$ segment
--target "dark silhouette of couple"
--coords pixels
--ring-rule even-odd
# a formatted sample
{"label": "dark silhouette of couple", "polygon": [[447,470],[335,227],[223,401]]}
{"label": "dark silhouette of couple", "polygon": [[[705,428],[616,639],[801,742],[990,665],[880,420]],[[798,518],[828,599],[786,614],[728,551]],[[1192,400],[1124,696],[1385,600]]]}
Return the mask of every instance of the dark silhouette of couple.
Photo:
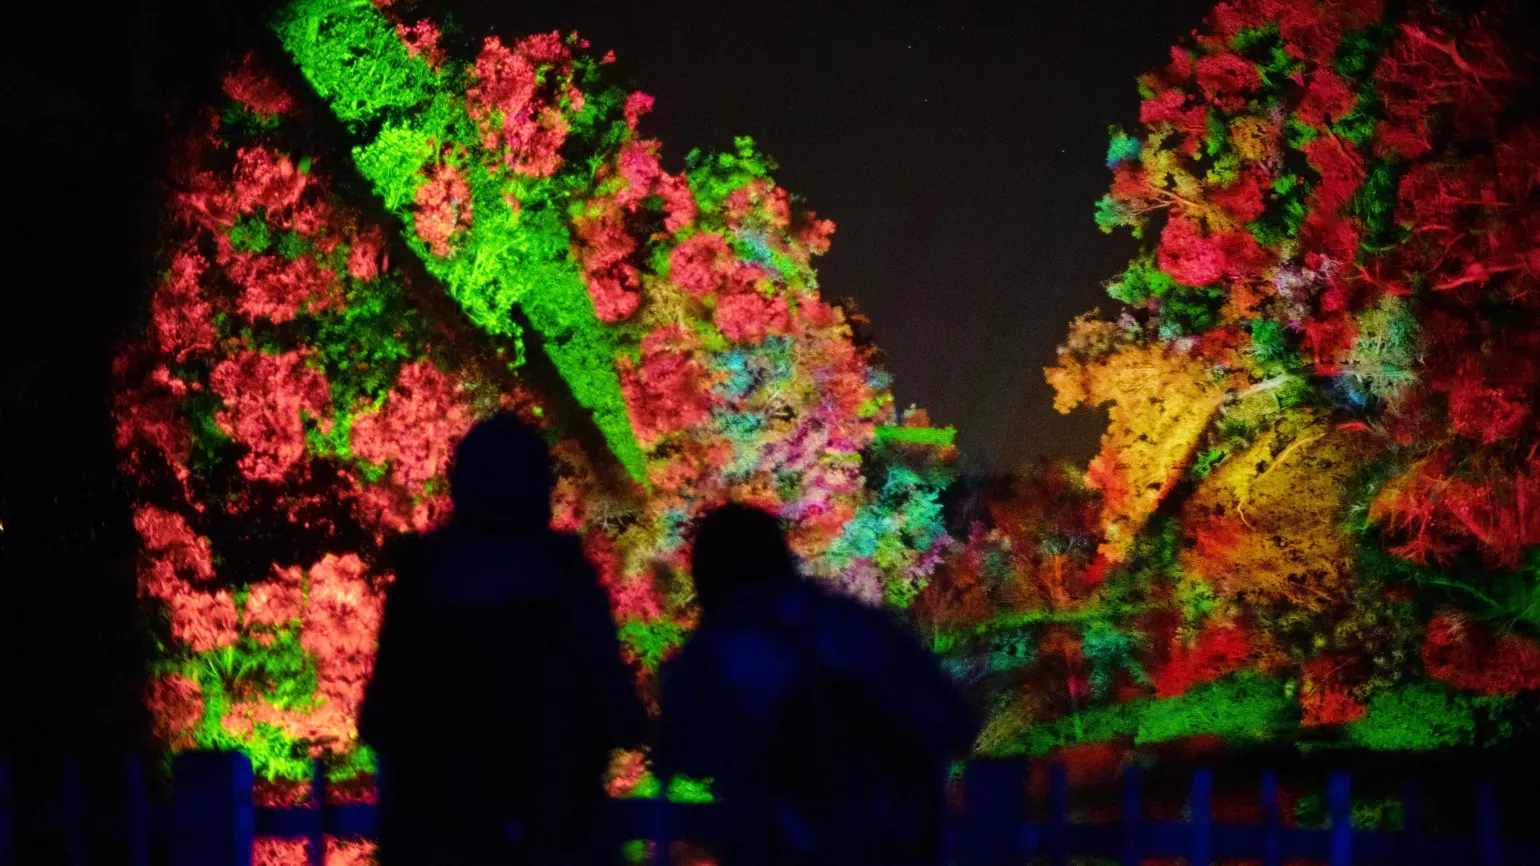
{"label": "dark silhouette of couple", "polygon": [[397,578],[389,593],[374,674],[361,712],[360,733],[381,761],[380,856],[385,866],[404,864],[610,864],[618,862],[621,838],[607,816],[603,779],[612,749],[651,746],[657,774],[709,778],[718,801],[717,852],[723,866],[817,864],[904,866],[939,863],[947,761],[970,747],[977,724],[931,656],[884,612],[835,595],[802,578],[775,517],[758,509],[729,503],[705,514],[695,531],[691,563],[702,623],[662,675],[661,719],[654,737],[621,657],[607,599],[576,538],[549,529],[552,470],[541,435],[514,416],[500,413],[472,428],[457,449],[450,476],[454,515],[441,530],[404,539],[386,556]]}

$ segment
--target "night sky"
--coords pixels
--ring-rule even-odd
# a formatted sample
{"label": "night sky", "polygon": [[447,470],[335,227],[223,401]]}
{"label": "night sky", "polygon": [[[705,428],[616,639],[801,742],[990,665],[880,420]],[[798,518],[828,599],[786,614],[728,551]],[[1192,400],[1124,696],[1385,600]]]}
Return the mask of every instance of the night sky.
{"label": "night sky", "polygon": [[[434,0],[428,11],[454,11],[467,38],[575,28],[620,56],[619,72],[658,99],[646,130],[664,141],[666,163],[677,170],[689,148],[726,149],[735,135],[751,135],[781,163],[778,181],[840,227],[820,270],[826,297],[857,299],[896,379],[899,401],[928,407],[936,423],[958,426],[963,448],[986,470],[1004,470],[1032,455],[1087,457],[1104,422],[1092,411],[1058,417],[1041,374],[1073,315],[1107,302],[1099,287],[1132,253],[1131,240],[1100,235],[1090,215],[1110,179],[1102,163],[1108,125],[1137,119],[1136,75],[1163,62],[1170,43],[1196,25],[1211,0],[1069,0],[1013,3],[748,5],[728,3]],[[134,620],[134,537],[126,492],[116,476],[110,410],[112,347],[143,323],[154,268],[155,190],[168,130],[214,96],[228,54],[262,38],[263,0],[134,0],[104,6],[32,2],[7,9],[0,75],[6,160],[3,300],[0,321],[0,695],[26,712],[0,711],[0,745],[119,748],[145,741],[141,685],[144,634]]]}

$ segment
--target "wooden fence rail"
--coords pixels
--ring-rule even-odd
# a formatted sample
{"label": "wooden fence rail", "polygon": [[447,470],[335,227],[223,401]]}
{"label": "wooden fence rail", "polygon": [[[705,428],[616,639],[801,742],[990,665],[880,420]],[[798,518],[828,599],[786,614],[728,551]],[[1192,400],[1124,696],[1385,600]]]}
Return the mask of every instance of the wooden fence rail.
{"label": "wooden fence rail", "polygon": [[[1213,777],[1206,769],[1193,773],[1184,821],[1147,820],[1139,768],[1124,770],[1119,807],[1123,820],[1106,825],[1071,822],[1067,773],[1061,764],[1049,768],[1046,815],[1028,819],[1023,762],[983,760],[968,764],[963,780],[964,808],[950,829],[948,863],[957,866],[1020,866],[1030,859],[1065,866],[1072,857],[1090,856],[1134,866],[1151,857],[1184,858],[1188,864],[1207,864],[1228,858],[1246,858],[1271,866],[1302,859],[1335,866],[1382,864],[1513,866],[1540,864],[1540,839],[1503,837],[1495,788],[1489,783],[1477,784],[1473,801],[1474,834],[1466,837],[1424,834],[1420,792],[1414,784],[1402,788],[1403,831],[1363,830],[1351,827],[1351,785],[1348,773],[1332,774],[1327,789],[1328,828],[1310,829],[1283,826],[1276,773],[1264,773],[1260,780],[1261,824],[1215,823],[1212,807]],[[315,762],[309,803],[280,809],[254,804],[251,763],[241,754],[205,752],[179,755],[173,763],[171,794],[164,803],[153,799],[143,758],[128,758],[120,800],[87,804],[78,760],[65,759],[60,766],[59,798],[40,809],[22,811],[8,762],[0,756],[0,866],[20,866],[17,843],[21,832],[53,836],[68,866],[88,866],[90,839],[112,838],[131,866],[151,866],[157,840],[172,866],[250,866],[256,836],[308,840],[310,863],[321,866],[326,837],[373,839],[378,816],[372,803],[329,805],[320,761]],[[654,841],[654,863],[667,865],[671,839],[710,841],[714,807],[649,800],[614,801],[628,838]]]}

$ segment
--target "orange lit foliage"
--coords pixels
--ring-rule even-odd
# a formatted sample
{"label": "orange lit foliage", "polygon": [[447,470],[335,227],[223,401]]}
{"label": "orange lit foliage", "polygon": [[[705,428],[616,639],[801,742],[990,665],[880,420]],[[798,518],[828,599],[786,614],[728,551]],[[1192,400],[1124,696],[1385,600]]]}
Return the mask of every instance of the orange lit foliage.
{"label": "orange lit foliage", "polygon": [[1254,603],[1294,605],[1317,611],[1343,601],[1353,570],[1351,543],[1340,532],[1339,521],[1365,453],[1364,434],[1332,428],[1306,412],[1260,434],[1248,447],[1218,465],[1182,504],[1180,513],[1186,542],[1182,551],[1182,565],[1215,587],[1222,596],[1245,597]]}
{"label": "orange lit foliage", "polygon": [[1067,345],[1061,349],[1059,364],[1046,372],[1057,393],[1055,407],[1064,414],[1079,406],[1094,407],[1110,403],[1108,428],[1099,454],[1092,460],[1085,481],[1105,497],[1100,527],[1105,539],[1099,552],[1113,562],[1121,560],[1153,512],[1193,461],[1194,449],[1226,393],[1211,381],[1203,364],[1195,358],[1183,356],[1158,343],[1119,342],[1118,326],[1084,316],[1073,324]]}

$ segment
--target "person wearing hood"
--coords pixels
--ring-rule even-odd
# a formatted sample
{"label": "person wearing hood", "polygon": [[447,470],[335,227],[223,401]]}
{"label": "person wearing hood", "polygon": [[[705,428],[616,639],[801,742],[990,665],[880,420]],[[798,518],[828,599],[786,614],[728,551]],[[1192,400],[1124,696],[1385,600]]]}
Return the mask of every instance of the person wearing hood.
{"label": "person wearing hood", "polygon": [[443,527],[420,536],[402,536],[386,553],[395,581],[389,590],[374,671],[360,711],[360,736],[380,758],[380,855],[383,866],[481,864],[577,864],[615,862],[619,841],[606,825],[603,779],[612,749],[638,745],[644,739],[645,717],[620,651],[606,595],[577,538],[550,529],[553,474],[548,452],[538,431],[507,412],[477,423],[458,445],[449,475],[453,514]]}

